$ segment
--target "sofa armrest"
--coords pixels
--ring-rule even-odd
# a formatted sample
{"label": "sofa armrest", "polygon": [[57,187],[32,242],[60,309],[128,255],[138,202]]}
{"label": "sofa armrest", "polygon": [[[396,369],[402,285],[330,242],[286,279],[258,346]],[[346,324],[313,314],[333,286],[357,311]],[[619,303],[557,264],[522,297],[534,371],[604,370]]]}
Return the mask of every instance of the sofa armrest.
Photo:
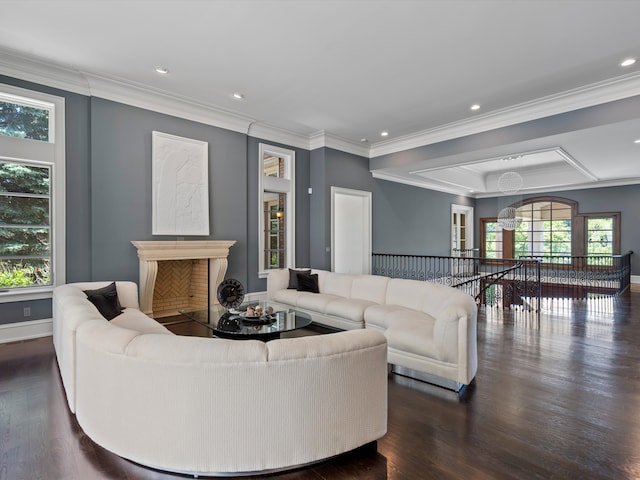
{"label": "sofa armrest", "polygon": [[473,298],[467,295],[457,295],[448,305],[439,312],[434,327],[434,341],[444,361],[454,363],[458,365],[459,376],[458,381],[463,384],[468,384],[475,376],[477,369],[477,307]]}
{"label": "sofa armrest", "polygon": [[289,284],[289,270],[285,268],[286,269],[270,270],[267,279],[267,298],[272,300],[274,293],[280,290],[287,289]]}

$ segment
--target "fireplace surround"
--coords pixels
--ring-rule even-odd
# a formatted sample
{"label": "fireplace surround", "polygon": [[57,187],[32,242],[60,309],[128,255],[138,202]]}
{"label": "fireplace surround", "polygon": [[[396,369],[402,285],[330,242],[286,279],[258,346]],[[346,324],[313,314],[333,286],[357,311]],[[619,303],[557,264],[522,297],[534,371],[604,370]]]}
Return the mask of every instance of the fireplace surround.
{"label": "fireplace surround", "polygon": [[197,261],[205,259],[208,263],[208,297],[210,302],[216,302],[216,291],[218,286],[224,278],[227,270],[229,249],[237,242],[232,240],[217,240],[197,241],[131,241],[136,248],[139,260],[139,274],[140,308],[144,313],[152,317],[175,313],[167,309],[167,304],[160,307],[154,306],[154,291],[158,277],[159,271],[172,269],[159,268],[159,262],[190,261],[195,265]]}

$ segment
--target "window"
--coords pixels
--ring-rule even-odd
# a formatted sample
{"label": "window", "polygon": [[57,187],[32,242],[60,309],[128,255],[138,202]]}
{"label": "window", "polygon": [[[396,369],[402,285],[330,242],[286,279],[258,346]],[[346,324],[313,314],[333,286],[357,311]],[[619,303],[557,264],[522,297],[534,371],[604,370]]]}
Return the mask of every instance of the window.
{"label": "window", "polygon": [[[502,229],[496,218],[484,218],[480,220],[481,236],[481,256],[488,259],[515,258],[528,256],[539,257],[543,263],[572,263],[571,257],[620,254],[620,213],[578,214],[577,203],[567,199],[552,197],[538,197],[527,200],[516,207],[516,218],[519,222],[515,230]],[[587,265],[595,264],[596,259],[587,259]]]}
{"label": "window", "polygon": [[64,206],[64,99],[0,84],[0,302],[35,299],[51,297],[52,287],[65,281]]}
{"label": "window", "polygon": [[482,222],[482,229],[484,239],[483,243],[485,247],[483,253],[483,257],[490,259],[497,259],[504,258],[503,251],[502,229],[496,220],[488,220]]}
{"label": "window", "polygon": [[612,217],[604,217],[600,218],[596,217],[586,218],[587,226],[586,225],[587,234],[586,238],[587,242],[587,255],[612,255],[614,251],[613,244],[614,238],[614,227],[615,219]]}
{"label": "window", "polygon": [[50,187],[51,171],[50,167],[0,161],[0,287],[5,288],[51,284],[50,267],[51,262],[50,239]]}
{"label": "window", "polygon": [[541,200],[543,201],[533,201],[522,205],[516,209],[516,218],[522,220],[514,232],[514,254],[515,258],[526,256],[543,257],[542,262],[549,261],[550,257],[571,256],[573,205],[559,201]]}
{"label": "window", "polygon": [[592,214],[584,215],[585,245],[585,250],[587,257],[587,264],[600,266],[613,265],[613,259],[601,256],[608,256],[620,253],[620,213],[610,213],[608,214]]}
{"label": "window", "polygon": [[259,230],[260,234],[259,243],[259,277],[265,277],[270,269],[294,267],[294,173],[295,151],[259,144],[259,193],[260,201]]}

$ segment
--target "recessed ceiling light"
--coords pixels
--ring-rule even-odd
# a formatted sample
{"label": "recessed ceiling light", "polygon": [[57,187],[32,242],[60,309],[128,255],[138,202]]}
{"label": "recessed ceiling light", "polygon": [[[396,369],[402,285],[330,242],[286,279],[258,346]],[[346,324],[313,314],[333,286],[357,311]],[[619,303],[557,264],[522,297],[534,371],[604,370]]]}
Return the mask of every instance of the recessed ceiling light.
{"label": "recessed ceiling light", "polygon": [[166,68],[161,66],[157,66],[156,68],[155,66],[155,72],[159,74],[165,75],[169,73],[169,70]]}
{"label": "recessed ceiling light", "polygon": [[478,104],[474,104],[472,105],[471,105],[470,109],[476,111],[474,110],[478,110],[480,109],[480,105]]}
{"label": "recessed ceiling light", "polygon": [[237,100],[243,100],[245,98],[244,94],[236,92],[232,94],[233,98]]}
{"label": "recessed ceiling light", "polygon": [[387,137],[389,134],[389,132],[387,131],[383,131],[379,134],[383,137]]}
{"label": "recessed ceiling light", "polygon": [[637,139],[633,142],[636,144],[640,144],[640,137],[639,139]]}
{"label": "recessed ceiling light", "polygon": [[367,142],[367,139],[365,138],[361,138],[361,140],[360,141],[364,143],[365,142]]}
{"label": "recessed ceiling light", "polygon": [[635,58],[627,58],[620,63],[620,66],[625,67],[630,66],[636,63],[637,59]]}

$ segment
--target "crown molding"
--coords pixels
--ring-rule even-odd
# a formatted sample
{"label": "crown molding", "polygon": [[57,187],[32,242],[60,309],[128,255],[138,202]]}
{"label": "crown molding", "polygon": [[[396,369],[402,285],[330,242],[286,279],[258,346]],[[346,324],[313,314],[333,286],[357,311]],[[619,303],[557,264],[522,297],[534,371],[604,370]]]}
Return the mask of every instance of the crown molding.
{"label": "crown molding", "polygon": [[373,178],[389,181],[415,187],[431,190],[439,191],[445,193],[479,199],[482,198],[491,198],[506,197],[516,195],[563,191],[582,190],[586,189],[601,188],[635,185],[640,184],[640,177],[612,179],[613,180],[597,180],[573,184],[555,185],[548,185],[519,190],[518,194],[498,192],[470,192],[465,188],[457,188],[451,184],[417,179],[382,171],[374,171],[371,172]]}
{"label": "crown molding", "polygon": [[600,181],[585,183],[581,183],[569,185],[563,185],[540,187],[520,191],[514,194],[498,192],[478,193],[470,195],[474,198],[491,198],[504,197],[516,195],[557,192],[590,189],[627,186],[640,184],[640,177],[635,177],[631,178],[628,178]]}
{"label": "crown molding", "polygon": [[369,146],[357,143],[351,141],[335,135],[333,135],[324,131],[320,131],[310,135],[310,150],[314,150],[322,147],[335,149],[341,151],[364,157],[369,159]]}
{"label": "crown molding", "polygon": [[373,158],[457,138],[542,118],[592,106],[635,96],[640,92],[640,71],[610,80],[597,83],[531,101],[471,118],[389,140],[372,144],[370,151],[369,158]]}
{"label": "crown molding", "polygon": [[262,123],[256,122],[251,123],[245,133],[252,137],[267,140],[273,142],[280,143],[289,146],[310,150],[309,136],[301,134]]}
{"label": "crown molding", "polygon": [[37,59],[24,57],[7,50],[0,50],[0,71],[3,75],[59,89],[74,93],[85,95],[90,95],[90,89],[86,79],[82,73],[73,69],[57,65]]}
{"label": "crown molding", "polygon": [[90,87],[91,95],[97,97],[189,120],[195,121],[200,123],[243,133],[247,133],[250,124],[254,122],[253,118],[197,102],[191,99],[174,95],[163,91],[154,89],[113,78],[93,74],[85,72],[84,75]]}
{"label": "crown molding", "polygon": [[365,145],[342,138],[323,131],[307,135],[260,123],[256,119],[162,91],[118,79],[77,70],[32,57],[27,57],[5,49],[0,49],[0,69],[4,75],[83,95],[94,96],[242,133],[291,146],[310,150],[325,147],[365,157],[369,159],[406,150],[487,131],[595,105],[636,96],[640,90],[640,71],[630,74],[482,115],[370,145]]}
{"label": "crown molding", "polygon": [[377,179],[389,181],[425,189],[439,191],[445,193],[456,195],[461,195],[472,198],[475,196],[467,192],[463,193],[458,189],[442,184],[437,184],[430,182],[410,179],[405,177],[392,174],[385,172],[375,171],[371,171],[372,177]]}

